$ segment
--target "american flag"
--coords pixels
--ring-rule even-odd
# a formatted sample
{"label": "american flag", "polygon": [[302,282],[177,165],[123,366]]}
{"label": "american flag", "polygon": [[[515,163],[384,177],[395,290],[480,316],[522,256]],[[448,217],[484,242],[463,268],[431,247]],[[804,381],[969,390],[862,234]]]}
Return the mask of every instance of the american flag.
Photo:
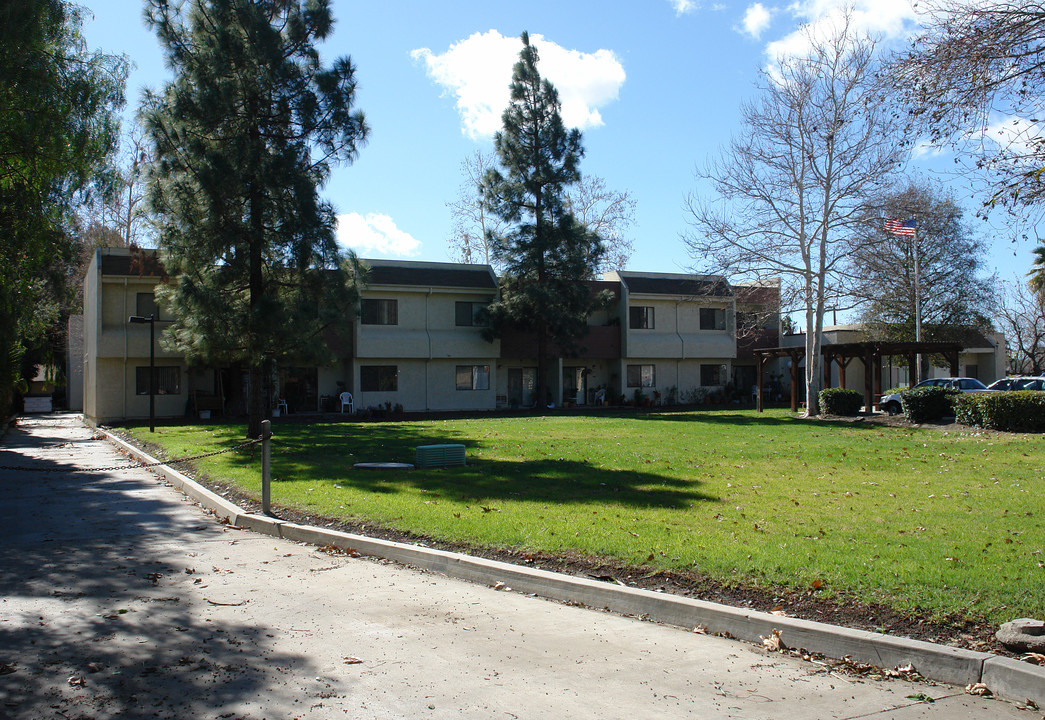
{"label": "american flag", "polygon": [[887,216],[884,227],[887,232],[895,235],[909,237],[914,237],[916,234],[916,221],[912,219],[903,222]]}

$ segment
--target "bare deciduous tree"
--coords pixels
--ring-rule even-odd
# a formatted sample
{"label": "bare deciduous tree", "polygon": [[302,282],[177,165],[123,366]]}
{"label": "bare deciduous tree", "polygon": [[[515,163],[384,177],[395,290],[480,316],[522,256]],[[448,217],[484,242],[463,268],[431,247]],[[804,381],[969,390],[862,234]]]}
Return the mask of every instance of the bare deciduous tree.
{"label": "bare deciduous tree", "polygon": [[1045,6],[1026,0],[987,0],[975,3],[955,3],[948,0],[928,0],[922,4],[924,30],[908,51],[889,66],[893,81],[911,108],[912,128],[926,134],[934,144],[953,146],[973,162],[969,169],[981,173],[991,183],[986,206],[1000,204],[1014,209],[1045,201],[1045,132],[1040,124],[1045,84]]}
{"label": "bare deciduous tree", "polygon": [[568,189],[566,195],[566,208],[588,230],[597,234],[603,241],[606,251],[597,273],[602,275],[612,270],[624,270],[634,249],[633,241],[624,234],[634,222],[636,203],[628,191],[609,190],[604,179],[597,176],[583,176],[581,181]]}
{"label": "bare deciduous tree", "polygon": [[1003,284],[1003,296],[995,318],[1000,329],[1005,335],[1012,371],[1023,374],[1038,374],[1045,371],[1045,293],[1035,292],[1024,282],[1015,278],[1012,282]]}
{"label": "bare deciduous tree", "polygon": [[806,31],[811,50],[807,57],[783,59],[778,67],[763,74],[759,98],[742,106],[742,128],[718,158],[696,173],[699,181],[711,183],[712,198],[691,192],[685,204],[691,229],[683,237],[696,264],[715,272],[757,280],[780,276],[786,297],[804,311],[806,338],[805,384],[807,416],[819,415],[818,394],[821,385],[820,358],[825,306],[844,290],[838,279],[847,269],[850,236],[865,201],[900,164],[901,152],[895,136],[895,117],[881,102],[874,56],[875,42],[855,32],[845,17],[825,38],[809,27]]}
{"label": "bare deciduous tree", "polygon": [[487,211],[484,200],[486,194],[484,182],[488,171],[498,165],[495,157],[478,150],[461,162],[461,168],[465,178],[459,188],[457,200],[446,204],[451,213],[452,229],[448,241],[450,256],[456,262],[471,264],[491,264],[493,257],[489,238],[503,233],[507,228],[507,223],[498,216]]}

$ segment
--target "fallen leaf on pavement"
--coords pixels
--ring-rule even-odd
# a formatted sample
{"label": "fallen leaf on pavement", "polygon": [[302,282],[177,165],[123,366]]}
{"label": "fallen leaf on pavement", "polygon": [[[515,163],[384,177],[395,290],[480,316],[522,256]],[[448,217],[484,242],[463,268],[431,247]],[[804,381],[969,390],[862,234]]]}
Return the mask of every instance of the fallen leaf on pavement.
{"label": "fallen leaf on pavement", "polygon": [[973,695],[984,696],[990,696],[993,694],[989,688],[983,683],[977,683],[966,686],[966,693]]}
{"label": "fallen leaf on pavement", "polygon": [[362,662],[364,661],[357,657],[351,656],[346,656],[344,659],[344,663],[348,665],[364,663]]}
{"label": "fallen leaf on pavement", "polygon": [[86,679],[82,676],[73,676],[69,677],[67,681],[70,686],[77,687],[86,687]]}
{"label": "fallen leaf on pavement", "polygon": [[776,629],[773,629],[771,635],[761,637],[763,645],[766,649],[774,652],[778,652],[786,649],[786,645],[782,642],[780,630]]}

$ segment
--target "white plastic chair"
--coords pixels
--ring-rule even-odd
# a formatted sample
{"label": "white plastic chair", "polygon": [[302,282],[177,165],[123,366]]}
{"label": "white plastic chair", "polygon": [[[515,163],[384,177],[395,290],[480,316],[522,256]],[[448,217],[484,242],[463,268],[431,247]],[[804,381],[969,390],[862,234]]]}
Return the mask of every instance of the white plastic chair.
{"label": "white plastic chair", "polygon": [[354,413],[354,409],[353,398],[350,392],[344,392],[340,394],[340,400],[341,408],[340,412],[344,412],[346,406],[348,407],[349,413]]}
{"label": "white plastic chair", "polygon": [[276,407],[282,415],[288,415],[289,411],[287,402],[284,396],[281,395],[277,397]]}

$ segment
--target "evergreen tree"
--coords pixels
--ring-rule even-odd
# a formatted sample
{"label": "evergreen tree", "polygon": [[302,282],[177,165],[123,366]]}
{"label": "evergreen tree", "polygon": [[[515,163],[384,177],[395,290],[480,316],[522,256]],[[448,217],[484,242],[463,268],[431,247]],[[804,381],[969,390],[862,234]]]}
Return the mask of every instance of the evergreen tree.
{"label": "evergreen tree", "polygon": [[490,169],[485,184],[489,210],[509,224],[509,230],[490,237],[494,263],[503,269],[500,298],[489,308],[493,334],[507,326],[535,333],[538,368],[537,390],[540,401],[551,396],[548,372],[552,342],[563,352],[572,352],[583,333],[594,299],[584,281],[591,279],[604,251],[599,236],[587,229],[565,209],[566,188],[580,180],[578,164],[583,152],[579,130],[567,130],[561,118],[559,96],[550,82],[542,79],[537,69],[538,55],[524,31],[519,61],[514,65],[510,103],[502,117],[504,128],[495,135],[495,147],[503,170]]}
{"label": "evergreen tree", "polygon": [[28,363],[61,364],[65,320],[69,311],[69,267],[75,265],[76,250],[72,231],[74,202],[91,194],[104,174],[105,160],[115,149],[118,132],[117,110],[124,104],[125,59],[89,51],[81,33],[81,9],[62,0],[0,2],[0,416],[9,414],[23,359]]}
{"label": "evergreen tree", "polygon": [[257,437],[268,402],[266,383],[279,361],[306,363],[331,359],[321,338],[326,328],[350,319],[356,298],[352,260],[341,253],[335,241],[334,207],[318,198],[318,187],[328,178],[331,162],[352,162],[368,133],[364,117],[352,108],[356,86],[355,69],[347,57],[323,68],[314,44],[329,35],[333,22],[326,0],[195,0],[173,9],[166,0],[149,0],[146,18],[159,37],[175,77],[161,93],[146,96],[146,123],[155,147],[149,197],[159,225],[159,243],[169,280],[157,293],[175,321],[165,334],[167,346],[185,354],[189,363],[226,364],[249,368],[249,437]]}

